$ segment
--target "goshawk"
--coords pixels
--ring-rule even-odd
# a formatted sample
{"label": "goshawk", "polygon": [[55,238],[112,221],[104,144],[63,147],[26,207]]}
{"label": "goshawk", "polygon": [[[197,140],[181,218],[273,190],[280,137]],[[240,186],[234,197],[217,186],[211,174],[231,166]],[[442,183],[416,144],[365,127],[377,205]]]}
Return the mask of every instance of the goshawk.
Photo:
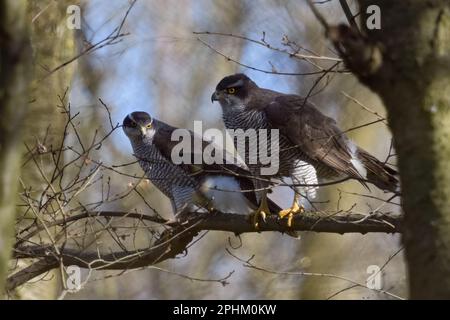
{"label": "goshawk", "polygon": [[[201,208],[211,211],[215,210],[225,213],[245,214],[251,216],[256,210],[258,206],[250,173],[243,168],[232,164],[206,164],[203,160],[200,164],[194,162],[196,155],[194,150],[185,158],[186,154],[178,154],[182,158],[191,160],[176,165],[172,159],[172,149],[180,142],[172,141],[172,133],[177,129],[163,122],[153,118],[147,112],[133,112],[125,117],[123,121],[123,129],[130,141],[135,155],[147,178],[163,193],[169,198],[176,216],[183,216],[187,213],[195,212]],[[200,139],[201,153],[209,143],[187,130],[194,146],[194,139]],[[281,210],[275,203],[269,200],[268,205],[273,210]]]}
{"label": "goshawk", "polygon": [[[223,78],[218,84],[211,98],[212,102],[217,101],[221,104],[223,120],[227,129],[279,129],[279,171],[271,177],[292,177],[293,181],[314,181],[316,177],[320,179],[328,179],[353,178],[364,184],[369,182],[384,190],[395,192],[398,184],[395,170],[389,167],[364,150],[355,145],[337,126],[335,120],[324,115],[311,103],[299,95],[285,94],[259,87],[250,78],[243,74],[236,74]],[[278,214],[282,217],[287,215],[289,224],[293,214],[303,210],[302,206],[298,204],[298,192],[296,192],[292,206]],[[266,194],[263,194],[258,211],[263,216],[270,211],[265,201]],[[256,163],[251,170],[255,175],[259,173],[260,164]],[[248,161],[247,153],[243,157]],[[247,148],[246,153],[253,150]]]}

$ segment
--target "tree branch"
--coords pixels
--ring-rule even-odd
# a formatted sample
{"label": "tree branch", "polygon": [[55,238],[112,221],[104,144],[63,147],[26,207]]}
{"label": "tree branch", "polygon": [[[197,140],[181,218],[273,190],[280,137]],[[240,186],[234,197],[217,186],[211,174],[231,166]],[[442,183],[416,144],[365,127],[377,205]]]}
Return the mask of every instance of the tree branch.
{"label": "tree branch", "polygon": [[[280,221],[276,215],[270,216],[266,219],[266,223],[261,223],[259,231],[263,232],[268,231],[276,231],[284,233],[291,231],[305,231],[324,232],[341,234],[348,233],[358,233],[365,234],[369,232],[396,233],[401,233],[401,218],[397,217],[374,215],[368,216],[352,213],[344,215],[337,215],[336,212],[332,213],[326,213],[308,212],[294,217],[291,227],[287,227],[285,220]],[[245,215],[218,213],[201,221],[197,228],[200,230],[211,230],[232,232],[238,234],[250,232],[257,232],[249,222]]]}
{"label": "tree branch", "polygon": [[75,265],[83,268],[94,269],[133,269],[147,266],[155,264],[165,260],[173,258],[184,251],[188,245],[198,233],[195,228],[196,222],[191,227],[185,227],[179,226],[163,232],[160,238],[150,248],[138,251],[129,251],[115,252],[103,255],[98,252],[85,252],[84,250],[69,248],[59,248],[59,256],[57,255],[56,250],[53,246],[26,246],[15,250],[14,258],[39,258],[41,259],[22,270],[8,277],[5,290],[10,291],[30,280],[53,269],[58,267],[61,261],[65,265]]}
{"label": "tree branch", "polygon": [[358,26],[351,11],[349,6],[346,0],[339,0],[341,6],[348,21],[352,28],[356,30],[359,30]]}
{"label": "tree branch", "polygon": [[[10,276],[7,281],[7,290],[11,290],[35,277],[59,266],[60,260],[65,265],[76,265],[83,268],[96,269],[131,269],[149,266],[174,257],[185,251],[188,245],[199,232],[205,230],[226,231],[238,234],[256,231],[245,215],[216,213],[204,218],[200,218],[181,224],[174,222],[165,224],[172,227],[164,232],[151,248],[135,251],[125,251],[115,252],[103,255],[97,252],[86,252],[80,249],[68,248],[59,248],[59,256],[53,246],[22,246],[15,249],[14,258],[39,258],[39,260],[28,267]],[[274,231],[282,232],[297,231],[304,231],[325,232],[342,234],[347,233],[359,233],[364,234],[369,232],[398,233],[402,232],[402,217],[375,215],[348,214],[344,215],[317,213],[305,213],[295,217],[292,222],[292,227],[287,227],[286,223],[275,215],[268,217],[265,223],[261,223],[259,232]],[[138,219],[142,219],[145,215],[122,212],[107,212],[99,213],[94,212],[78,215],[80,219],[88,217],[124,217]]]}
{"label": "tree branch", "polygon": [[362,82],[366,84],[371,75],[377,72],[383,63],[383,59],[382,50],[377,43],[368,38],[366,34],[361,33],[345,0],[340,0],[340,3],[350,25],[341,24],[336,26],[330,26],[311,0],[306,0],[315,17],[325,29],[325,35],[333,44],[348,69],[356,75]]}

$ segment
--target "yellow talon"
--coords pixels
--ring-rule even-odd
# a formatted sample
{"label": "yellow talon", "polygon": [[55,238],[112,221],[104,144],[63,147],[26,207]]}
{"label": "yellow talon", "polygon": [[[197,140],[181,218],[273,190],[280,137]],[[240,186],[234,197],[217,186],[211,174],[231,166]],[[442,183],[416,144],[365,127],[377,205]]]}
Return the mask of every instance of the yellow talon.
{"label": "yellow talon", "polygon": [[279,218],[282,219],[286,217],[287,215],[287,226],[290,227],[292,226],[292,218],[293,220],[295,214],[300,214],[304,212],[306,212],[305,211],[304,207],[299,205],[295,199],[293,204],[290,208],[282,210],[278,213]]}
{"label": "yellow talon", "polygon": [[261,200],[260,204],[258,208],[255,212],[250,215],[252,225],[256,228],[254,229],[259,229],[259,225],[260,217],[265,223],[266,219],[266,216],[271,214],[268,206],[267,201],[266,195],[264,195]]}

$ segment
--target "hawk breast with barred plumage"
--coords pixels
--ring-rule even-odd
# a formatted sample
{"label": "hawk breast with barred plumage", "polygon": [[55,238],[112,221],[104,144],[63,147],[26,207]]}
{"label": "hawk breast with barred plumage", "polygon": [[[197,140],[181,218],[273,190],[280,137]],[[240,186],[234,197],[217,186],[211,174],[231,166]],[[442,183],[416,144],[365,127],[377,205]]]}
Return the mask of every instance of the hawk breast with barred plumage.
{"label": "hawk breast with barred plumage", "polygon": [[[304,181],[309,179],[312,166],[318,178],[324,179],[341,178],[353,178],[364,184],[369,182],[384,190],[395,192],[398,186],[396,171],[354,144],[337,126],[336,122],[323,114],[310,102],[298,95],[284,94],[271,90],[258,87],[250,78],[243,74],[236,74],[221,79],[211,99],[219,101],[222,108],[224,122],[227,128],[258,129],[278,129],[280,134],[280,170],[276,176],[288,176]],[[305,164],[303,171],[297,164]]]}

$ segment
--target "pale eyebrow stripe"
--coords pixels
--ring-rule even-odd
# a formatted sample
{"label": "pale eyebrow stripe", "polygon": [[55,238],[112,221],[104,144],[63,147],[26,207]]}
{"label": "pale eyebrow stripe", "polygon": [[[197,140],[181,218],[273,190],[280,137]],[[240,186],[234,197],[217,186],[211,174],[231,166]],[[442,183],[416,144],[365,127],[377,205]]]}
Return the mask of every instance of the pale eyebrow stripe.
{"label": "pale eyebrow stripe", "polygon": [[243,85],[243,81],[244,80],[240,79],[239,80],[227,86],[226,88],[237,87],[238,87]]}

